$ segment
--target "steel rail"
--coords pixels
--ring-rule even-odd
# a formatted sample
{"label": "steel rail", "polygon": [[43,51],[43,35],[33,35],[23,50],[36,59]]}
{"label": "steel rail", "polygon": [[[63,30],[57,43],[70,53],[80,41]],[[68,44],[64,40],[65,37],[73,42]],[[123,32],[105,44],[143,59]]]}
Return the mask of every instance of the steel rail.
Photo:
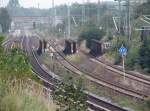
{"label": "steel rail", "polygon": [[[87,103],[89,106],[92,105],[92,109],[94,108],[95,111],[100,111],[104,109],[108,109],[106,108],[102,108],[103,106],[100,105],[99,101],[103,101],[104,103],[102,104],[105,104],[105,107],[108,106],[112,105],[111,106],[111,107],[109,107],[110,110],[105,110],[107,111],[129,111],[118,106],[114,105],[111,103],[105,101],[101,99],[97,96],[93,94],[86,91],[85,92],[86,95],[87,93],[88,99],[90,99]],[[37,76],[45,82],[49,84],[52,89],[54,86],[50,81],[53,81],[54,79],[58,81],[60,81],[60,77],[59,79],[58,76],[53,76],[55,74],[49,74],[49,72],[45,71],[42,67],[38,61],[38,60],[32,48],[31,49],[32,57],[35,59],[33,60],[37,62],[35,64],[35,62],[31,65],[34,66],[32,65],[36,65],[40,66],[38,68],[38,70],[33,67],[32,68],[35,73],[39,75]],[[44,75],[52,76],[51,77],[52,79],[49,80],[47,77],[48,76],[44,77],[43,78],[43,74],[39,74],[42,72],[39,73],[39,69],[40,67],[43,72],[44,73],[45,73]],[[111,110],[111,109],[112,107],[112,109],[116,108],[118,110]],[[94,100],[91,99],[94,98]],[[96,101],[98,102],[95,102]]]}

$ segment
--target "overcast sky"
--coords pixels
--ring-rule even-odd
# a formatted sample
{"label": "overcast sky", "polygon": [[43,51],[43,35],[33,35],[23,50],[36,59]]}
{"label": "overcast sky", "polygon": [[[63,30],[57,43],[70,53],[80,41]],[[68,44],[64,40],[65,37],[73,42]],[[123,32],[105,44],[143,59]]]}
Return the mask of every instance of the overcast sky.
{"label": "overcast sky", "polygon": [[[19,4],[20,2],[21,6],[26,7],[38,7],[38,3],[39,5],[39,7],[42,8],[48,8],[52,6],[52,0],[19,0]],[[74,2],[82,3],[83,0],[57,0],[53,0],[55,1],[55,5],[65,4],[69,2],[73,3]],[[8,0],[0,0],[1,2],[1,4],[6,5],[6,2],[8,2]],[[97,2],[98,0],[89,0],[91,2]],[[101,1],[114,1],[112,0],[100,0]],[[84,0],[84,1],[88,1],[86,0]]]}

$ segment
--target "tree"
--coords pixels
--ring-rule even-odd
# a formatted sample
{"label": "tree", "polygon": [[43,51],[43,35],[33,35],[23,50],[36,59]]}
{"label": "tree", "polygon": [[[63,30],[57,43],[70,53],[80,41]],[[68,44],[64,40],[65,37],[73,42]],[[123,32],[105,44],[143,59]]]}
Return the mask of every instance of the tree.
{"label": "tree", "polygon": [[2,32],[5,33],[9,30],[11,23],[11,19],[9,14],[6,8],[1,8],[0,13],[0,23],[2,27]]}
{"label": "tree", "polygon": [[91,46],[91,40],[93,39],[97,40],[101,40],[102,38],[105,34],[106,33],[102,30],[101,30],[94,25],[92,24],[87,25],[89,26],[85,26],[79,36],[79,41],[86,40],[87,45],[86,43],[86,45],[89,49]]}
{"label": "tree", "polygon": [[148,0],[147,3],[143,3],[142,5],[138,6],[136,10],[135,11],[135,16],[134,14],[135,18],[136,18],[142,15],[149,15],[150,13],[150,6],[149,8],[150,4],[150,0]]}
{"label": "tree", "polygon": [[7,7],[11,7],[12,8],[16,7],[20,7],[19,1],[17,0],[9,0]]}
{"label": "tree", "polygon": [[115,28],[112,26],[114,26],[113,22],[113,18],[112,20],[113,16],[112,12],[108,11],[106,11],[101,18],[101,26],[107,30],[110,28]]}

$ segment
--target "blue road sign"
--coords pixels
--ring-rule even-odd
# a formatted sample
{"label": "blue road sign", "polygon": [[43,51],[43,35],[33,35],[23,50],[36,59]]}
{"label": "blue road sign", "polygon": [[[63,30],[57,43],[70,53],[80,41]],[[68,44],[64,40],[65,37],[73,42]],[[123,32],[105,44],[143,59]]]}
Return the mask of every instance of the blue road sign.
{"label": "blue road sign", "polygon": [[121,53],[121,56],[125,56],[127,52],[127,49],[122,45],[120,49],[119,50],[120,55]]}

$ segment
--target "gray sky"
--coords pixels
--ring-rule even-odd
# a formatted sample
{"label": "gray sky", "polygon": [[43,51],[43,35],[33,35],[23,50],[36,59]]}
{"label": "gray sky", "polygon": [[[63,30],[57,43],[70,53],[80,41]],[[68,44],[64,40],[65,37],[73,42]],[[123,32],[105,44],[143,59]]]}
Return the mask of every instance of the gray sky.
{"label": "gray sky", "polygon": [[[38,3],[39,3],[39,7],[42,8],[48,8],[52,6],[52,0],[19,0],[19,4],[20,2],[21,6],[26,7],[38,7]],[[53,0],[55,1],[55,5],[65,4],[69,2],[71,3],[75,2],[82,3],[83,0],[57,0]],[[0,0],[1,2],[1,4],[5,5],[7,1],[8,3],[8,0]],[[89,0],[91,2],[97,2],[98,0]],[[114,1],[112,0],[100,0],[101,1]],[[86,0],[84,0],[84,1],[88,1]]]}

